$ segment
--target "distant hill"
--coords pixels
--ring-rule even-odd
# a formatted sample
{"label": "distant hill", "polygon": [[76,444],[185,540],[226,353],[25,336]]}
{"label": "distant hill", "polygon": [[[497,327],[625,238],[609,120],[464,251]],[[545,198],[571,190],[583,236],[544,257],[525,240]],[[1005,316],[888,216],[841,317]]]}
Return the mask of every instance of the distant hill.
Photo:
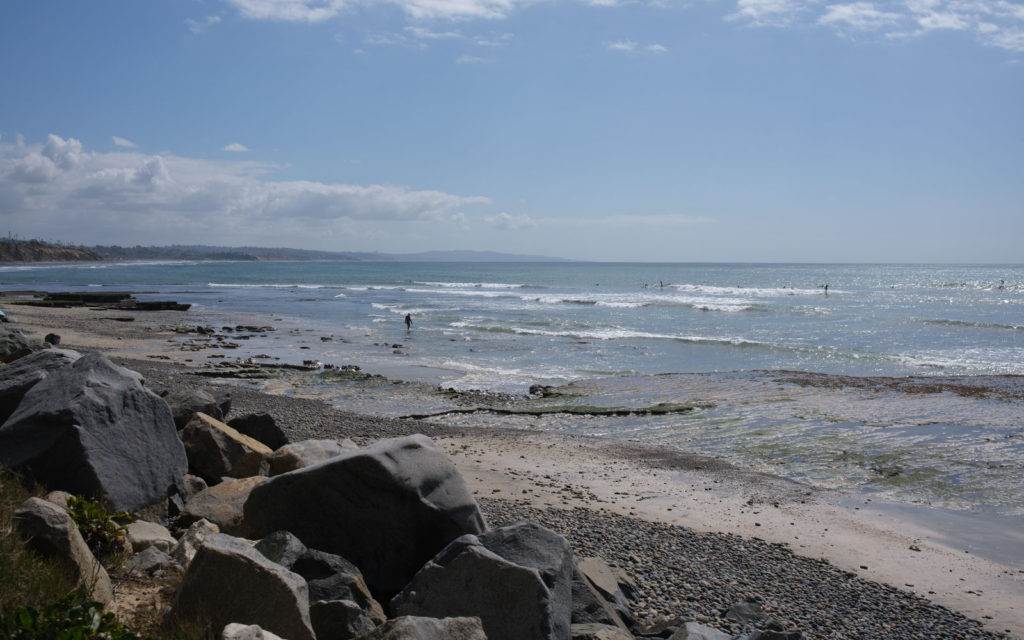
{"label": "distant hill", "polygon": [[278,247],[233,247],[202,245],[136,246],[100,245],[89,247],[76,247],[59,245],[33,240],[28,241],[9,239],[0,242],[0,262],[77,261],[91,260],[123,261],[142,260],[164,261],[181,260],[289,261],[353,261],[424,262],[543,262],[564,261],[560,258],[469,250],[439,251],[405,254],[370,252],[343,252],[297,249]]}
{"label": "distant hill", "polygon": [[21,240],[13,238],[0,239],[0,262],[64,262],[87,261],[99,261],[104,259],[100,254],[84,248],[65,246],[45,242],[38,240]]}

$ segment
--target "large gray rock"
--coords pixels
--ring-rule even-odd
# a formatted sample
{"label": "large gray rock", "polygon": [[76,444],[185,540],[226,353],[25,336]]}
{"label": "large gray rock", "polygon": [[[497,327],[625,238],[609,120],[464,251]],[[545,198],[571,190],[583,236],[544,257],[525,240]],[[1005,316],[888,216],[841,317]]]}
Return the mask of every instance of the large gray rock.
{"label": "large gray rock", "polygon": [[382,441],[366,448],[346,453],[319,464],[271,478],[253,490],[244,506],[244,532],[255,539],[277,530],[289,530],[310,547],[343,556],[360,568],[373,594],[382,601],[397,593],[423,564],[454,539],[466,533],[481,533],[487,526],[468,488],[449,458],[426,436],[415,435]]}
{"label": "large gray rock", "polygon": [[[389,621],[366,634],[358,636],[358,640],[487,640],[488,636],[483,631],[479,619],[462,617],[454,618],[437,619],[420,617],[401,617]],[[521,640],[529,640],[527,636]]]}
{"label": "large gray rock", "polygon": [[155,547],[167,553],[177,542],[168,529],[161,524],[140,520],[136,520],[125,526],[128,541],[134,553],[139,553],[150,547]]}
{"label": "large gray rock", "polygon": [[629,600],[631,596],[635,591],[635,586],[630,578],[619,569],[612,568],[603,559],[595,557],[580,558],[576,567],[581,578],[613,609],[615,614],[627,627],[634,624],[635,618],[632,613]]}
{"label": "large gray rock", "polygon": [[323,439],[313,439],[283,445],[267,457],[270,476],[275,476],[319,463],[338,456],[346,452],[356,450],[360,448],[350,439],[339,440]]}
{"label": "large gray rock", "polygon": [[270,449],[275,450],[289,443],[289,441],[283,430],[278,425],[271,415],[264,413],[258,414],[249,414],[231,419],[227,423],[234,429],[267,445]]}
{"label": "large gray rock", "polygon": [[305,580],[300,576],[269,560],[244,541],[224,534],[214,534],[209,536],[188,567],[181,583],[172,613],[175,619],[184,620],[206,619],[214,628],[222,628],[231,623],[253,624],[289,640],[315,640],[309,616],[308,590]]}
{"label": "large gray rock", "polygon": [[166,402],[143,386],[140,375],[115,364],[101,354],[90,352],[68,366],[55,370],[27,392],[15,412],[0,428],[0,464],[19,470],[48,487],[103,500],[111,510],[133,511],[166,498],[176,486],[187,469],[187,461]]}
{"label": "large gray rock", "polygon": [[252,491],[261,484],[267,481],[266,477],[257,476],[243,479],[226,479],[222,482],[206,489],[197,494],[185,504],[178,521],[184,524],[190,524],[204,519],[218,526],[221,532],[233,535],[245,535],[243,521],[243,508]]}
{"label": "large gray rock", "polygon": [[572,552],[565,538],[535,523],[521,523],[475,536],[467,535],[455,540],[422,568],[403,591],[391,601],[392,614],[434,617],[457,616],[475,616],[480,618],[490,640],[514,640],[522,638],[553,640],[569,640],[572,606],[571,586],[573,567]]}
{"label": "large gray rock", "polygon": [[6,421],[14,412],[28,390],[51,373],[75,362],[80,356],[79,352],[63,349],[47,349],[30,354],[0,368],[0,424]]}
{"label": "large gray rock", "polygon": [[169,406],[177,428],[182,430],[196,413],[203,413],[217,420],[222,420],[224,415],[216,399],[210,394],[202,390],[176,390],[167,393],[163,397]]}
{"label": "large gray rock", "polygon": [[572,622],[574,627],[579,624],[597,624],[617,627],[623,631],[630,631],[628,627],[615,610],[612,604],[577,570],[573,573],[572,592]]}
{"label": "large gray rock", "polygon": [[40,498],[30,498],[14,512],[13,521],[19,533],[28,540],[29,547],[44,556],[56,558],[70,569],[78,584],[87,590],[91,599],[104,604],[110,601],[113,595],[111,582],[106,571],[91,552],[69,514],[55,504]]}
{"label": "large gray rock", "polygon": [[272,453],[271,449],[262,443],[239,432],[226,424],[203,413],[195,413],[181,431],[180,436],[186,450],[190,472],[202,478],[211,485],[218,483],[225,476],[238,478],[265,475],[266,467],[265,457]]}

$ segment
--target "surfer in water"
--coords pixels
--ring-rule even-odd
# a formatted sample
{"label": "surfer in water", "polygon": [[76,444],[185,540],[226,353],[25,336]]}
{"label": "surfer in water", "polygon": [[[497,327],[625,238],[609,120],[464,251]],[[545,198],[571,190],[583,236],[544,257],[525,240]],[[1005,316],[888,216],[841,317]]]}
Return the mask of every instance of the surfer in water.
{"label": "surfer in water", "polygon": [[411,314],[406,314],[404,321],[406,325],[407,329],[407,331],[411,331],[412,323],[412,321]]}

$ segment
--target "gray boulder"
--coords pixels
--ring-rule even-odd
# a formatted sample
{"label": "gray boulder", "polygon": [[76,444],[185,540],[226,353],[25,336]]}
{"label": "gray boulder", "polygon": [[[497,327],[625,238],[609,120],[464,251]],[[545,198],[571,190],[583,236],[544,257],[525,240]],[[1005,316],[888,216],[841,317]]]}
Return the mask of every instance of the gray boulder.
{"label": "gray boulder", "polygon": [[51,373],[27,392],[15,412],[0,428],[0,464],[16,469],[48,487],[103,500],[114,511],[133,511],[164,499],[174,490],[187,468],[187,461],[166,403],[142,385],[141,376],[115,364],[101,354],[91,353]]}
{"label": "gray boulder", "polygon": [[283,445],[267,457],[269,468],[269,475],[274,476],[316,464],[338,456],[346,452],[355,450],[359,448],[351,439],[340,440],[322,439],[307,440]]}
{"label": "gray boulder", "polygon": [[732,640],[733,636],[722,631],[696,622],[690,621],[678,629],[670,638],[670,640]]}
{"label": "gray boulder", "polygon": [[580,575],[587,583],[604,601],[610,605],[619,619],[628,627],[635,623],[635,618],[632,613],[629,600],[636,590],[630,578],[624,574],[621,570],[613,568],[600,558],[594,557],[588,557],[579,559],[576,568]]}
{"label": "gray boulder", "polygon": [[572,640],[635,640],[632,634],[614,625],[606,625],[598,623],[579,623],[571,625],[571,636]]}
{"label": "gray boulder", "polygon": [[56,558],[70,569],[78,584],[86,589],[93,600],[105,604],[113,598],[112,586],[107,572],[91,552],[69,514],[55,504],[40,498],[33,497],[27,500],[13,515],[14,526],[28,541],[29,547],[46,557]]}
{"label": "gray boulder", "polygon": [[[484,632],[479,619],[463,617],[439,619],[406,616],[394,619],[363,635],[358,636],[357,640],[487,640],[488,636]],[[527,640],[526,636],[521,640]]]}
{"label": "gray boulder", "polygon": [[375,619],[356,603],[348,600],[338,600],[324,601],[314,601],[310,607],[310,614],[312,625],[318,639],[343,640],[348,640],[370,632],[385,621],[382,619]]}
{"label": "gray boulder", "polygon": [[63,349],[48,349],[33,353],[0,368],[0,424],[6,421],[14,412],[28,390],[51,373],[75,362],[80,356],[79,352]]}
{"label": "gray boulder", "polygon": [[372,596],[359,569],[343,557],[305,547],[299,539],[286,530],[273,533],[257,542],[255,547],[269,559],[300,575],[308,581],[310,601],[353,601],[375,625],[383,622],[386,618],[382,607]]}
{"label": "gray boulder", "polygon": [[176,540],[167,528],[160,524],[141,520],[136,520],[125,526],[128,541],[134,553],[139,553],[150,547],[155,547],[165,552],[169,552],[170,548],[176,544]]}
{"label": "gray boulder", "polygon": [[283,640],[279,636],[264,630],[259,625],[244,625],[236,623],[231,623],[226,626],[222,633],[222,640]]}
{"label": "gray boulder", "polygon": [[218,526],[221,532],[233,535],[244,535],[243,508],[252,491],[261,484],[267,481],[266,477],[257,476],[243,479],[226,479],[222,482],[206,489],[197,494],[186,503],[178,521],[185,525],[204,519]]}
{"label": "gray boulder", "polygon": [[133,556],[125,563],[130,575],[137,576],[155,576],[158,574],[164,574],[173,570],[175,566],[169,555],[164,551],[154,546],[150,546],[143,551]]}
{"label": "gray boulder", "polygon": [[629,627],[624,623],[612,605],[577,569],[573,574],[572,591],[572,599],[573,607],[571,620],[574,626],[580,624],[595,624],[611,626],[615,626],[624,631],[629,631]]}
{"label": "gray boulder", "polygon": [[293,532],[306,546],[342,556],[358,566],[375,597],[386,600],[399,591],[424,563],[460,535],[485,531],[486,523],[468,488],[449,458],[427,436],[416,435],[377,442],[372,446],[346,453],[316,465],[271,478],[252,490],[244,507],[244,532],[255,539],[282,528]]}
{"label": "gray boulder", "polygon": [[258,441],[242,434],[226,424],[203,413],[195,413],[179,434],[187,454],[190,472],[202,478],[211,485],[218,483],[222,477],[242,478],[265,474],[267,468],[265,459],[272,451],[269,447]]}
{"label": "gray boulder", "polygon": [[481,619],[484,629],[491,640],[513,640],[524,638],[569,640],[572,606],[571,586],[573,567],[572,552],[565,538],[535,523],[521,523],[475,536],[467,535],[452,542],[418,572],[406,588],[391,601],[392,614],[435,617],[454,616],[475,616]]}
{"label": "gray boulder", "polygon": [[0,362],[9,363],[14,361],[31,353],[33,349],[20,330],[0,325]]}
{"label": "gray boulder", "polygon": [[271,415],[264,413],[259,414],[249,414],[231,419],[228,423],[234,429],[267,445],[270,449],[275,450],[289,443],[287,437]]}
{"label": "gray boulder", "polygon": [[177,390],[166,393],[163,397],[171,409],[176,428],[180,430],[188,423],[195,414],[202,413],[221,421],[224,416],[215,398],[204,390]]}
{"label": "gray boulder", "polygon": [[171,558],[181,566],[186,567],[191,563],[199,549],[204,544],[206,539],[213,534],[220,533],[219,526],[204,519],[200,519],[189,527],[170,551]]}
{"label": "gray boulder", "polygon": [[266,558],[243,540],[222,534],[214,534],[209,536],[188,567],[181,583],[172,613],[173,618],[181,620],[206,620],[215,628],[222,628],[231,623],[253,624],[289,640],[315,640],[309,616],[308,590],[304,579]]}

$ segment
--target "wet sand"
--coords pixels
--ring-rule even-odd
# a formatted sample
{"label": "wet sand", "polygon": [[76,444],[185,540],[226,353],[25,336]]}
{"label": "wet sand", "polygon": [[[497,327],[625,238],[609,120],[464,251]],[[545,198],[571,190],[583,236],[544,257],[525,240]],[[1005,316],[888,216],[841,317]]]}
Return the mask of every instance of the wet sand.
{"label": "wet sand", "polygon": [[[476,494],[481,498],[504,500],[532,508],[585,509],[595,513],[629,516],[651,522],[683,526],[699,532],[720,532],[782,544],[801,556],[825,559],[846,574],[892,585],[982,621],[988,630],[1024,637],[1024,533],[1000,531],[997,543],[985,542],[989,531],[982,520],[932,509],[870,503],[853,495],[820,490],[773,476],[736,469],[722,462],[667,449],[637,446],[597,438],[526,430],[444,429],[442,424],[430,433],[449,453]],[[174,331],[177,326],[202,324],[209,320],[178,312],[131,313],[83,309],[49,309],[5,305],[5,309],[33,338],[57,332],[63,347],[100,350],[118,358],[194,369],[210,365],[209,351],[182,350],[194,336]],[[264,389],[285,395],[303,392],[279,380],[274,384],[260,383]],[[266,324],[265,320],[231,317],[231,324]],[[113,319],[135,317],[131,323]]]}

